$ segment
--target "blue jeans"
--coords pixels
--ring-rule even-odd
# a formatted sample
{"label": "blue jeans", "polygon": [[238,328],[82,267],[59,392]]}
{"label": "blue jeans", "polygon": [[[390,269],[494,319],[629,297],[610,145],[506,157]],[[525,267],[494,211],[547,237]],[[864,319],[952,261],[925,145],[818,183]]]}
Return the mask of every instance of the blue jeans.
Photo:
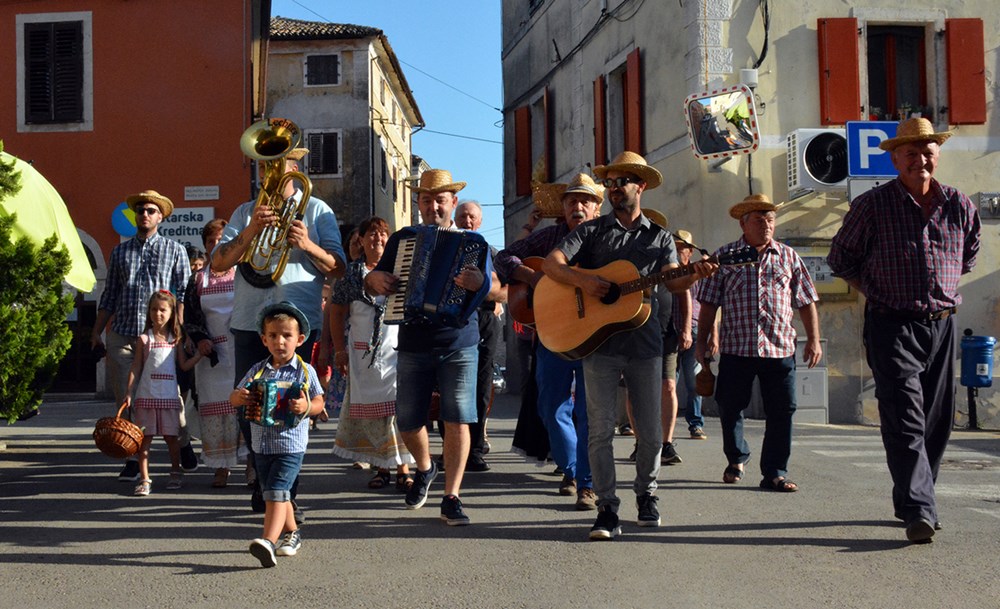
{"label": "blue jeans", "polygon": [[292,453],[290,454],[257,454],[255,458],[255,467],[262,490],[264,501],[281,502],[291,501],[292,496],[291,492],[300,471],[305,453]]}
{"label": "blue jeans", "polygon": [[634,494],[653,493],[657,487],[656,479],[660,469],[660,456],[662,448],[661,400],[662,370],[662,357],[637,359],[622,355],[608,356],[598,352],[588,356],[582,361],[587,395],[587,413],[589,425],[589,456],[598,508],[609,505],[612,511],[617,512],[621,500],[615,495],[616,479],[613,445],[617,415],[617,395],[619,379],[623,376],[632,402],[632,410],[636,425],[636,475],[633,485]]}
{"label": "blue jeans", "polygon": [[[568,361],[554,354],[539,343],[536,353],[536,376],[538,387],[537,409],[549,435],[551,454],[557,465],[564,470],[564,475],[576,479],[579,488],[592,488],[592,480],[587,441],[589,431],[588,427],[586,391],[583,374],[583,364],[579,361]],[[571,388],[575,377],[576,382],[575,399],[571,398]]]}
{"label": "blue jeans", "polygon": [[440,394],[441,420],[450,423],[474,423],[478,420],[476,409],[476,396],[478,361],[478,345],[447,352],[399,352],[397,363],[397,425],[401,432],[413,431],[427,425],[432,391],[436,386]]}
{"label": "blue jeans", "polygon": [[[702,366],[695,359],[695,349],[692,344],[692,347],[678,354],[678,360],[677,378],[679,386],[683,386],[685,391],[684,414],[690,432],[697,428],[704,427],[704,421],[701,408],[702,404],[702,399],[695,389],[695,379]],[[693,340],[697,340],[696,331],[693,335]]]}
{"label": "blue jeans", "polygon": [[765,432],[761,453],[760,468],[763,478],[769,480],[786,475],[792,440],[792,418],[796,408],[794,388],[795,377],[794,356],[777,358],[742,357],[723,353],[720,358],[715,398],[719,406],[724,452],[730,464],[745,463],[750,459],[750,450],[743,433],[743,412],[749,404],[754,377],[758,377],[765,415]]}

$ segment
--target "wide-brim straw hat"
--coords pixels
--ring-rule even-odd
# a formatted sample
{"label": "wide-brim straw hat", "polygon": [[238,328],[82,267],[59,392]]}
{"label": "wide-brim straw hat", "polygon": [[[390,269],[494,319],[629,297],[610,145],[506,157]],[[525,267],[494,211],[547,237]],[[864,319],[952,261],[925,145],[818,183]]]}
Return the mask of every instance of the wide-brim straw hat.
{"label": "wide-brim straw hat", "polygon": [[301,147],[299,148],[295,148],[288,153],[285,157],[286,160],[297,161],[301,160],[305,156],[310,152],[308,148]]}
{"label": "wide-brim straw hat", "polygon": [[903,144],[915,142],[932,141],[941,145],[954,134],[950,131],[940,132],[935,132],[932,124],[927,118],[915,117],[903,121],[898,124],[896,136],[881,142],[879,146],[882,150],[891,151]]}
{"label": "wide-brim straw hat", "polygon": [[649,208],[642,208],[641,211],[649,220],[663,228],[667,228],[668,224],[667,216],[661,212],[657,210]]}
{"label": "wide-brim straw hat", "polygon": [[467,183],[463,181],[453,181],[451,173],[449,171],[441,169],[428,169],[421,174],[418,185],[412,187],[412,190],[417,193],[430,193],[434,194],[447,191],[456,193],[463,189]]}
{"label": "wide-brim straw hat", "polygon": [[584,194],[588,196],[595,202],[600,204],[603,200],[605,190],[604,187],[598,184],[592,179],[590,175],[583,173],[579,173],[570,181],[563,194]]}
{"label": "wide-brim straw hat", "polygon": [[731,217],[738,220],[742,218],[745,214],[756,211],[777,211],[778,206],[771,202],[767,195],[761,194],[748,195],[743,201],[732,206],[729,211]]}
{"label": "wide-brim straw hat", "polygon": [[532,200],[535,206],[539,211],[542,217],[547,218],[555,218],[563,216],[563,210],[561,200],[563,193],[567,190],[568,185],[564,183],[532,183]]}
{"label": "wide-brim straw hat", "polygon": [[673,231],[673,236],[674,240],[682,243],[695,249],[700,249],[695,243],[692,233],[686,230],[682,229],[678,229]]}
{"label": "wide-brim straw hat", "polygon": [[169,217],[172,213],[174,206],[170,199],[153,190],[146,190],[137,194],[131,195],[126,198],[126,203],[130,209],[134,212],[137,205],[141,202],[149,202],[155,204],[160,210],[164,218]]}
{"label": "wide-brim straw hat", "polygon": [[593,172],[600,179],[605,179],[609,171],[616,171],[634,174],[644,181],[647,189],[653,189],[662,184],[662,174],[656,169],[648,164],[642,156],[630,151],[625,151],[614,158],[610,164],[594,167]]}

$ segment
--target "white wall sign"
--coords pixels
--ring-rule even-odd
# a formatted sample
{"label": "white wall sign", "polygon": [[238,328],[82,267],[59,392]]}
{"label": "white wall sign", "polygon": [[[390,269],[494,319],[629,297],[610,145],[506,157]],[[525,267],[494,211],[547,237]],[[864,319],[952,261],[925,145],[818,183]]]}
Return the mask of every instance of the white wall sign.
{"label": "white wall sign", "polygon": [[219,200],[220,187],[217,185],[212,186],[184,186],[184,201],[190,201],[215,200]]}
{"label": "white wall sign", "polygon": [[193,207],[175,208],[171,216],[163,220],[158,228],[158,233],[166,237],[176,240],[185,245],[191,245],[200,249],[204,248],[201,236],[201,230],[207,222],[215,217],[214,207]]}

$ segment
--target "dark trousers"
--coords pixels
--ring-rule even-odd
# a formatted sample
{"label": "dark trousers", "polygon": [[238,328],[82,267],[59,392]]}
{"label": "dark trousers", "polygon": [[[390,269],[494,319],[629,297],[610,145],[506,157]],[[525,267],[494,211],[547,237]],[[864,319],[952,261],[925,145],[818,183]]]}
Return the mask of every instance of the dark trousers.
{"label": "dark trousers", "polygon": [[750,459],[750,450],[743,433],[743,412],[749,404],[754,378],[758,377],[765,415],[765,433],[761,451],[760,468],[763,478],[769,480],[786,475],[791,448],[792,434],[792,418],[796,408],[794,385],[795,379],[794,356],[783,358],[768,358],[746,357],[722,354],[720,358],[715,398],[719,406],[724,452],[730,464],[745,463]]}
{"label": "dark trousers", "polygon": [[470,436],[470,454],[480,456],[484,455],[486,434],[486,415],[493,389],[493,365],[499,342],[502,327],[498,318],[490,311],[480,310],[478,315],[480,338],[478,348],[478,367],[476,397],[477,422],[469,424]]}
{"label": "dark trousers", "polygon": [[938,321],[905,321],[867,311],[864,332],[867,360],[875,381],[883,442],[893,485],[892,499],[896,517],[908,522],[921,517],[933,522],[938,521],[934,487],[945,448],[950,435],[955,408],[955,392],[953,366],[955,351],[955,324],[953,316]]}

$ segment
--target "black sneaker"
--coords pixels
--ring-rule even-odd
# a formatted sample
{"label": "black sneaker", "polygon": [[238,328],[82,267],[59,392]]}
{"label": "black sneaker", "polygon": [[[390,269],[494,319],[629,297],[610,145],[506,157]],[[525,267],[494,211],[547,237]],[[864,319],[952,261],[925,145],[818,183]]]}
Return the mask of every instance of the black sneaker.
{"label": "black sneaker", "polygon": [[118,481],[123,482],[135,482],[139,480],[140,476],[140,469],[137,461],[131,459],[126,461],[123,468],[118,476]]}
{"label": "black sneaker", "polygon": [[449,495],[442,498],[440,518],[446,522],[449,526],[464,526],[470,524],[470,518],[464,513],[460,499],[457,496]]}
{"label": "black sneaker", "polygon": [[658,498],[649,493],[645,493],[642,495],[637,496],[638,516],[637,525],[643,527],[658,527],[661,522],[660,516],[656,505]]}
{"label": "black sneaker", "polygon": [[274,552],[276,556],[294,556],[301,547],[301,532],[298,530],[288,532],[283,536]]}
{"label": "black sneaker", "polygon": [[491,467],[483,458],[480,454],[474,454],[469,456],[465,466],[465,472],[482,472],[489,471]]}
{"label": "black sneaker", "polygon": [[618,516],[612,510],[611,505],[605,505],[600,509],[595,523],[591,529],[589,535],[589,540],[612,540],[616,536],[621,533]]}
{"label": "black sneaker", "polygon": [[277,564],[274,546],[272,542],[266,539],[260,538],[253,540],[249,546],[249,550],[252,555],[260,561],[262,567],[268,568],[273,567]]}
{"label": "black sneaker", "polygon": [[426,501],[428,488],[438,474],[438,468],[433,458],[431,461],[431,469],[426,472],[420,471],[419,469],[415,472],[413,485],[407,492],[405,500],[406,509],[418,509],[424,505]]}
{"label": "black sneaker", "polygon": [[671,442],[664,442],[662,446],[661,455],[661,465],[674,465],[681,464],[682,460],[676,451],[675,445]]}
{"label": "black sneaker", "polygon": [[264,513],[266,510],[266,503],[263,497],[262,491],[259,485],[257,485],[252,492],[250,504],[251,510],[255,513]]}
{"label": "black sneaker", "polygon": [[187,445],[180,448],[180,461],[182,470],[186,472],[192,472],[197,470],[199,466],[198,459],[192,446],[189,442]]}

